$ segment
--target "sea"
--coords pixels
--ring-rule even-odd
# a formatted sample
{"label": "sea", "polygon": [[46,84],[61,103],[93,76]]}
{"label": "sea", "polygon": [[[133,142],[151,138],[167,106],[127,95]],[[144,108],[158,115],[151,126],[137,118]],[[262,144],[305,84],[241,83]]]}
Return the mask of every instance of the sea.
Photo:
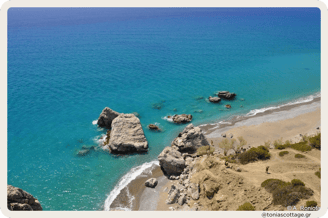
{"label": "sea", "polygon": [[[9,8],[8,13],[8,70],[7,74],[8,138],[7,150],[8,164],[7,183],[30,193],[39,200],[44,210],[53,211],[64,211],[85,210],[90,211],[109,210],[111,204],[121,189],[144,170],[158,164],[157,157],[166,146],[170,146],[172,141],[187,124],[178,125],[171,122],[166,116],[177,114],[193,114],[193,126],[226,121],[237,116],[253,116],[271,108],[311,101],[320,95],[321,69],[320,60],[321,32],[320,9],[316,8]],[[99,145],[99,140],[106,133],[106,129],[100,128],[95,124],[101,112],[106,106],[120,113],[138,113],[141,124],[149,144],[149,152],[144,154],[113,155]],[[222,100],[219,104],[210,103],[207,99],[223,89],[238,94],[233,101]],[[77,155],[84,145],[96,147],[85,156]],[[161,132],[153,132],[146,128],[150,123],[159,125]],[[230,110],[225,108],[226,103],[232,106]]]}

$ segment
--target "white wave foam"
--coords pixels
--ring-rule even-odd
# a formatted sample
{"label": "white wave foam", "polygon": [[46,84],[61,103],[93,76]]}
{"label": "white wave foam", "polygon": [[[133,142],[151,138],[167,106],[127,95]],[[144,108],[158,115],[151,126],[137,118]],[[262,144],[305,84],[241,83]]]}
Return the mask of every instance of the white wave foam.
{"label": "white wave foam", "polygon": [[166,120],[170,122],[173,122],[172,115],[169,119],[168,116],[162,117],[163,120]]}
{"label": "white wave foam", "polygon": [[112,203],[118,195],[122,189],[126,187],[130,182],[136,178],[142,173],[146,170],[156,165],[160,165],[158,161],[151,161],[153,162],[148,162],[136,167],[131,169],[128,173],[123,176],[118,183],[110,193],[106,200],[105,199],[104,208],[105,211],[109,211]]}
{"label": "white wave foam", "polygon": [[96,125],[98,121],[98,120],[95,120],[91,122],[93,123],[91,124]]}
{"label": "white wave foam", "polygon": [[221,121],[220,120],[219,124],[227,124],[231,125],[232,123],[231,122]]}
{"label": "white wave foam", "polygon": [[262,113],[266,111],[271,110],[278,109],[282,107],[294,105],[304,103],[313,101],[316,98],[321,97],[321,93],[317,93],[313,95],[312,95],[302,98],[300,98],[294,101],[284,104],[276,106],[264,108],[251,110],[250,112],[246,114],[246,117],[249,117],[254,116],[259,113]]}

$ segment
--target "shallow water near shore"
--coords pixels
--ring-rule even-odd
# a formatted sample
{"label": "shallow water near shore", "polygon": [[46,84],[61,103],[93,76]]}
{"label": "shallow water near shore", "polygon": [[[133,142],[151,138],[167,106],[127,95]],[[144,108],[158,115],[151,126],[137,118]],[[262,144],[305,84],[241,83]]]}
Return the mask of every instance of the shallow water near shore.
{"label": "shallow water near shore", "polygon": [[[169,115],[185,113],[193,115],[193,125],[216,122],[240,115],[245,115],[254,110],[283,104],[299,99],[300,103],[320,93],[320,11],[316,9],[177,9],[105,9],[13,9],[8,10],[8,184],[24,189],[39,200],[44,210],[103,210],[106,200],[121,178],[133,168],[155,160],[160,153],[186,125],[176,125],[164,119]],[[116,156],[100,149],[81,157],[76,155],[83,145],[97,145],[97,139],[107,131],[93,124],[105,106],[122,113],[138,112],[142,126],[149,144],[149,153],[140,155]],[[234,101],[223,101],[215,105],[205,100],[219,90],[228,90],[238,94]],[[149,123],[158,123],[163,132],[152,132],[146,128]],[[231,104],[232,110],[225,109],[224,104]],[[153,109],[154,103],[162,109]]]}

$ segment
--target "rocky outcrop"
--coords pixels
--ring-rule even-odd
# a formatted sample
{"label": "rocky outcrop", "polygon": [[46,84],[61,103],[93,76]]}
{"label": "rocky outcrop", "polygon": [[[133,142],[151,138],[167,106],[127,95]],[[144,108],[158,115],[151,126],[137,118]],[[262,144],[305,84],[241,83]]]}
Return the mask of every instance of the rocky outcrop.
{"label": "rocky outcrop", "polygon": [[231,109],[231,105],[228,104],[224,106],[228,109]]}
{"label": "rocky outcrop", "polygon": [[235,98],[236,94],[235,93],[231,93],[228,91],[221,91],[218,93],[218,97],[230,100],[234,98]]}
{"label": "rocky outcrop", "polygon": [[157,126],[153,124],[149,124],[148,127],[150,130],[160,131],[160,128]]}
{"label": "rocky outcrop", "polygon": [[30,194],[23,190],[19,188],[11,186],[12,185],[7,185],[7,206],[9,210],[28,210],[32,211],[33,210],[38,211],[42,210],[41,203],[40,205],[39,201]]}
{"label": "rocky outcrop", "polygon": [[184,114],[180,114],[182,115],[174,115],[172,118],[173,122],[176,123],[181,124],[179,123],[184,123],[191,122],[192,120],[192,115],[188,114],[190,115]]}
{"label": "rocky outcrop", "polygon": [[112,129],[110,133],[109,147],[112,153],[121,153],[142,152],[146,152],[148,149],[148,143],[145,136],[139,119],[135,115],[131,114],[121,114],[115,118],[112,123]]}
{"label": "rocky outcrop", "polygon": [[181,133],[179,133],[178,137],[174,139],[172,143],[172,147],[177,147],[180,152],[184,152],[193,153],[200,147],[209,145],[208,141],[207,140],[203,134],[201,129],[198,127],[194,127],[193,124],[189,124]]}
{"label": "rocky outcrop", "polygon": [[211,97],[211,96],[208,98],[210,102],[217,103],[221,101],[221,98],[217,97]]}
{"label": "rocky outcrop", "polygon": [[186,165],[185,166],[185,161],[181,154],[176,148],[170,147],[166,147],[160,154],[158,157],[159,162],[162,170],[166,175],[178,175],[182,173]]}
{"label": "rocky outcrop", "polygon": [[148,179],[145,183],[146,188],[147,187],[154,188],[157,186],[158,182],[156,178],[152,178]]}
{"label": "rocky outcrop", "polygon": [[110,129],[111,127],[112,122],[120,113],[117,112],[107,107],[105,108],[104,108],[99,117],[97,123],[99,127],[102,127]]}

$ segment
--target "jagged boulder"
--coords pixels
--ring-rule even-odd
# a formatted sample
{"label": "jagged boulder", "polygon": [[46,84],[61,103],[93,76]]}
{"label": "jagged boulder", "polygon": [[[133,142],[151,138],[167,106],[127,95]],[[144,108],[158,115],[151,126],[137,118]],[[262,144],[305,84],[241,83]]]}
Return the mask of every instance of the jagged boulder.
{"label": "jagged boulder", "polygon": [[236,94],[235,93],[231,93],[228,91],[221,91],[218,93],[218,97],[226,99],[230,99],[228,100],[235,98]]}
{"label": "jagged boulder", "polygon": [[139,119],[135,115],[131,114],[121,114],[115,118],[112,123],[112,129],[110,133],[109,147],[112,153],[123,153],[140,152],[144,152],[148,150],[148,143],[145,136]]}
{"label": "jagged boulder", "polygon": [[217,103],[221,101],[221,98],[217,97],[211,97],[211,96],[208,98],[210,102]]}
{"label": "jagged boulder", "polygon": [[176,186],[172,185],[170,191],[168,193],[168,199],[166,201],[167,204],[173,204],[177,202],[180,195],[180,191]]}
{"label": "jagged boulder", "polygon": [[158,182],[156,178],[152,178],[148,179],[145,183],[146,188],[147,187],[154,188],[157,186]]}
{"label": "jagged boulder", "polygon": [[203,134],[201,129],[198,127],[194,127],[193,124],[189,124],[179,135],[178,137],[174,139],[172,143],[172,147],[176,147],[181,152],[186,152],[193,153],[200,147],[209,145],[209,144],[207,140]]}
{"label": "jagged boulder", "polygon": [[12,185],[7,185],[7,206],[9,210],[42,210],[41,203],[40,205],[39,201],[30,194],[23,190],[19,188],[11,186]]}
{"label": "jagged boulder", "polygon": [[186,167],[184,158],[183,157],[179,151],[172,147],[166,147],[160,154],[158,157],[159,162],[162,170],[165,174],[169,176],[172,175],[180,175],[183,171],[185,167]]}
{"label": "jagged boulder", "polygon": [[195,183],[191,183],[188,188],[187,192],[190,197],[194,200],[198,200],[199,198],[199,194],[200,190],[199,189],[199,185]]}
{"label": "jagged boulder", "polygon": [[112,122],[120,113],[117,112],[107,107],[105,108],[104,108],[99,117],[97,123],[99,127],[102,127],[110,129],[111,127]]}
{"label": "jagged boulder", "polygon": [[176,123],[181,124],[179,123],[184,123],[191,122],[192,120],[192,115],[188,114],[190,115],[184,114],[180,114],[182,115],[174,115],[172,118],[173,122]]}

